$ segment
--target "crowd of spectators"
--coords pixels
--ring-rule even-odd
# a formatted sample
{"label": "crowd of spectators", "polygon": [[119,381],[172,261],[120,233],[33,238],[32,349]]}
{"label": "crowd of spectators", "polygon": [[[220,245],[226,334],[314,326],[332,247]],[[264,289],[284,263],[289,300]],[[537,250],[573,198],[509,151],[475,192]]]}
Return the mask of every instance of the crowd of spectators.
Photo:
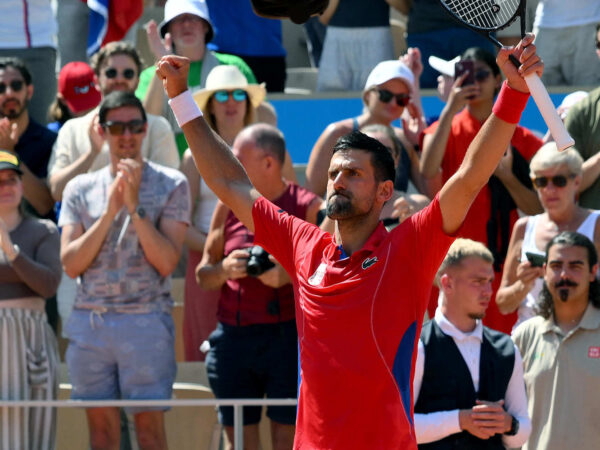
{"label": "crowd of spectators", "polygon": [[[143,61],[137,46],[127,40],[109,42],[89,59],[62,63],[53,39],[57,31],[50,0],[29,0],[29,13],[12,0],[0,4],[0,365],[12,369],[0,371],[1,400],[54,399],[56,395],[60,357],[66,358],[75,399],[170,399],[175,372],[173,332],[182,332],[186,361],[205,361],[211,387],[217,398],[285,398],[297,396],[298,359],[292,279],[279,262],[254,245],[254,234],[219,200],[201,176],[154,64],[166,55],[186,56],[191,62],[187,84],[209,127],[222,145],[231,147],[258,191],[281,208],[333,234],[337,230],[324,197],[333,177],[327,167],[337,139],[359,131],[385,145],[394,160],[394,192],[379,216],[389,231],[431,204],[462,164],[469,147],[491,115],[503,78],[491,42],[454,24],[436,0],[331,0],[323,15],[307,24],[319,64],[317,90],[360,92],[364,108],[326,126],[310,151],[305,174],[294,166],[267,94],[285,91],[286,60],[281,21],[255,16],[249,0],[171,0],[145,3],[164,7],[161,19],[143,24],[152,61]],[[418,287],[429,296],[424,337],[419,343],[414,401],[416,436],[423,448],[435,448],[435,441],[490,442],[489,448],[522,445],[531,433],[531,449],[562,449],[551,430],[539,430],[540,385],[526,377],[533,363],[528,342],[538,345],[535,325],[521,326],[533,318],[571,317],[573,324],[552,329],[560,342],[579,339],[588,343],[587,356],[573,355],[574,374],[587,373],[586,383],[600,381],[600,326],[597,299],[577,313],[541,305],[564,296],[552,290],[547,248],[587,248],[592,287],[598,269],[591,254],[600,246],[600,2],[580,0],[574,6],[559,0],[539,0],[529,27],[537,33],[536,46],[545,63],[545,84],[580,88],[558,110],[576,146],[560,153],[551,139],[518,125],[502,160],[476,198],[455,236],[477,242],[459,241],[467,253],[452,248],[434,283]],[[54,449],[56,413],[52,408],[0,411],[1,448]],[[86,409],[92,449],[119,446],[122,416],[113,408]],[[140,448],[167,448],[162,408],[132,410]],[[293,448],[295,408],[269,408],[273,449]],[[483,361],[496,356],[506,365],[502,387],[489,387],[493,379],[487,368],[479,374],[465,352],[475,332]],[[173,274],[185,277],[183,330],[173,329],[170,284]],[[407,50],[396,60],[390,22],[391,7],[408,17]],[[448,363],[437,347],[455,345],[469,367],[437,378],[428,375]],[[259,449],[260,407],[244,411],[244,449]],[[473,292],[453,289],[452,278],[476,285],[486,305],[472,317],[459,304]],[[436,386],[445,377],[467,380],[453,392],[461,401],[438,403]],[[438,118],[422,107],[421,89],[437,87],[444,106]],[[593,448],[600,440],[598,431],[582,425],[575,448]],[[554,424],[570,390],[564,386],[543,416]],[[574,421],[600,403],[597,389],[573,416]],[[499,422],[485,432],[476,424],[477,414],[490,413]],[[219,419],[232,441],[232,409],[220,408]],[[469,60],[471,71],[455,76],[454,63]],[[66,356],[58,353],[58,338],[69,340]],[[564,231],[582,233],[590,242],[564,235]],[[261,273],[250,267],[260,257]],[[465,267],[463,259],[476,261],[474,268]],[[471,399],[473,392],[494,397]],[[432,417],[440,408],[449,414]]]}

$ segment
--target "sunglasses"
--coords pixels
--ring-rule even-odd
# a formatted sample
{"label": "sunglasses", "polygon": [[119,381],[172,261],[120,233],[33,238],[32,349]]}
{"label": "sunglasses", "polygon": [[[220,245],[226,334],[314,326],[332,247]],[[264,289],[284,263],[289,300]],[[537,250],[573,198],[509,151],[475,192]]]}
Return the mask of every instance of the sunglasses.
{"label": "sunglasses", "polygon": [[596,49],[600,50],[600,40],[597,40],[595,44],[596,45]]}
{"label": "sunglasses", "polygon": [[232,91],[221,90],[214,93],[214,99],[219,103],[223,103],[227,102],[230,96],[237,102],[241,102],[247,99],[247,94],[245,90],[241,89],[237,89]]}
{"label": "sunglasses", "polygon": [[[129,68],[122,70],[124,71],[120,73],[124,78],[128,80],[132,80],[136,75],[136,73],[134,69]],[[113,68],[109,68],[104,71],[105,76],[109,79],[113,79],[117,77],[119,73],[117,69]]]}
{"label": "sunglasses", "polygon": [[491,74],[491,71],[486,69],[480,69],[475,72],[474,75],[475,80],[479,82],[485,81]]}
{"label": "sunglasses", "polygon": [[374,89],[378,92],[379,100],[384,103],[389,103],[394,97],[397,105],[403,107],[407,106],[411,99],[410,94],[404,93],[395,94],[390,91],[383,89]]}
{"label": "sunglasses", "polygon": [[127,129],[132,134],[139,134],[144,132],[146,122],[141,119],[136,119],[128,122],[122,122],[114,121],[106,122],[101,126],[105,129],[113,136],[119,136],[124,135]]}
{"label": "sunglasses", "polygon": [[537,177],[532,179],[533,184],[537,188],[543,188],[547,186],[550,181],[555,187],[561,188],[566,186],[569,179],[575,178],[575,174],[571,174],[567,176],[563,175],[556,175],[552,177]]}
{"label": "sunglasses", "polygon": [[5,83],[0,83],[0,94],[4,94],[9,86],[13,92],[18,92],[22,89],[24,85],[24,81],[22,80],[14,80],[7,84]]}

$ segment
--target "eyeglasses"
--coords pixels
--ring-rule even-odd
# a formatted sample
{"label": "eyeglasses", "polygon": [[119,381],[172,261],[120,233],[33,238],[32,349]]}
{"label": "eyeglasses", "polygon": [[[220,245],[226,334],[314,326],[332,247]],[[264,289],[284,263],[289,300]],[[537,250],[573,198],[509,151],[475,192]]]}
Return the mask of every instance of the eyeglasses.
{"label": "eyeglasses", "polygon": [[214,99],[219,103],[223,103],[227,102],[230,96],[237,102],[241,102],[247,99],[247,92],[242,89],[237,89],[232,91],[221,90],[214,93]]}
{"label": "eyeglasses", "polygon": [[4,94],[9,86],[13,92],[20,92],[24,85],[24,81],[22,80],[13,80],[7,84],[5,83],[0,83],[0,94]]}
{"label": "eyeglasses", "polygon": [[111,135],[115,136],[119,136],[124,135],[127,129],[132,134],[139,134],[144,132],[146,122],[141,119],[137,119],[127,122],[121,122],[115,121],[105,122],[102,126],[103,128],[108,130]]}
{"label": "eyeglasses", "polygon": [[[124,78],[128,80],[132,80],[136,75],[136,71],[133,69],[129,68],[122,70],[121,74]],[[109,68],[104,71],[105,76],[109,79],[113,79],[117,77],[119,73],[117,69],[113,68]]]}
{"label": "eyeglasses", "polygon": [[547,186],[550,181],[555,187],[561,188],[566,186],[569,179],[575,178],[575,174],[569,174],[568,176],[562,175],[556,175],[552,177],[537,177],[532,179],[533,184],[537,188],[543,188]]}
{"label": "eyeglasses", "polygon": [[407,106],[411,99],[410,94],[404,93],[395,94],[388,90],[382,89],[375,89],[378,93],[380,101],[384,103],[389,103],[394,97],[397,105],[403,107]]}
{"label": "eyeglasses", "polygon": [[474,75],[475,80],[479,82],[483,82],[484,81],[490,76],[491,72],[490,70],[482,69],[478,70],[477,70]]}

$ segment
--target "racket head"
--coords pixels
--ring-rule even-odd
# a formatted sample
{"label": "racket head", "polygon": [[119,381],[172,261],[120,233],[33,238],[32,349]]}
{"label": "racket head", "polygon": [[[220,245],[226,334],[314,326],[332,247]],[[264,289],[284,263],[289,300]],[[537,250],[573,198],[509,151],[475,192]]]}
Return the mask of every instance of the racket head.
{"label": "racket head", "polygon": [[509,26],[515,19],[523,14],[527,0],[439,0],[442,5],[455,19],[471,28],[481,32],[491,32],[501,30]]}

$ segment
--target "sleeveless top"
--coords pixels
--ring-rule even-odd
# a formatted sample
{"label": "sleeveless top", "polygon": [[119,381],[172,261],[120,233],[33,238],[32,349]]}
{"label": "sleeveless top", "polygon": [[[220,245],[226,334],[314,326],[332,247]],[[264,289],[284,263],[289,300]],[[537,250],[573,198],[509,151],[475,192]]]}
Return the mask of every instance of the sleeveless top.
{"label": "sleeveless top", "polygon": [[[295,316],[295,310],[293,286],[289,283],[278,288],[273,288],[264,284],[257,278],[248,276],[243,278],[228,281],[222,286],[219,301],[217,317],[220,322],[232,326],[243,326],[261,324],[277,323],[293,320]],[[289,184],[284,193],[272,203],[288,213],[305,221],[308,208],[317,196],[311,192],[294,184]],[[235,216],[230,210],[224,225],[224,257],[236,249],[247,248],[254,246],[254,234],[247,229]]]}
{"label": "sleeveless top", "polygon": [[[518,307],[518,318],[513,328],[513,330],[521,323],[530,318],[536,316],[535,306],[543,285],[543,278],[538,278],[535,282],[533,287]],[[545,251],[537,248],[535,241],[535,231],[541,214],[528,217],[521,250],[521,261],[526,260],[526,252],[538,254],[545,256]],[[597,220],[600,215],[600,211],[591,211],[580,226],[576,231],[584,235],[594,242],[594,232]]]}
{"label": "sleeveless top", "polygon": [[210,228],[210,224],[213,212],[218,201],[218,198],[205,182],[203,178],[200,179],[199,193],[197,203],[194,207],[192,221],[193,226],[202,232],[207,234]]}

